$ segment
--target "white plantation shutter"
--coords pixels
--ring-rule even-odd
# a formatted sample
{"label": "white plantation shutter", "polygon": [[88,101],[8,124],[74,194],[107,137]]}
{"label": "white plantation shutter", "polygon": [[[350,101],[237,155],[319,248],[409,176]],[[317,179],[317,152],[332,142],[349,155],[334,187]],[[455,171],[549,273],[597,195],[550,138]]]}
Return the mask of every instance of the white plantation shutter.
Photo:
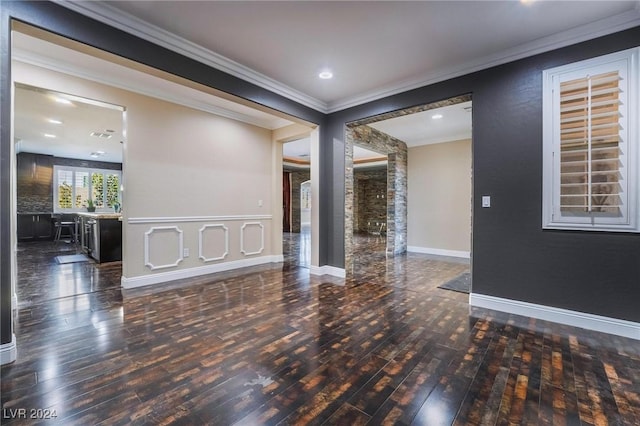
{"label": "white plantation shutter", "polygon": [[638,199],[637,167],[638,163],[638,112],[636,103],[638,96],[637,48],[545,71],[544,76],[545,128],[544,201],[544,227],[556,228],[637,231]]}
{"label": "white plantation shutter", "polygon": [[587,77],[560,83],[560,210],[567,212],[604,212],[618,215],[622,206],[620,172],[620,96],[619,73],[616,71]]}

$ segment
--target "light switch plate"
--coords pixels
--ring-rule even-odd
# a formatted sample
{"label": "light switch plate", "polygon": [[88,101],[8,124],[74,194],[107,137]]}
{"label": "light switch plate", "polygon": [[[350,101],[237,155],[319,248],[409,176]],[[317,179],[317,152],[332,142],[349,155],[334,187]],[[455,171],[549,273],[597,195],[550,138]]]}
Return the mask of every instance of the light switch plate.
{"label": "light switch plate", "polygon": [[482,196],[482,207],[485,208],[490,208],[491,206],[491,197],[489,196]]}

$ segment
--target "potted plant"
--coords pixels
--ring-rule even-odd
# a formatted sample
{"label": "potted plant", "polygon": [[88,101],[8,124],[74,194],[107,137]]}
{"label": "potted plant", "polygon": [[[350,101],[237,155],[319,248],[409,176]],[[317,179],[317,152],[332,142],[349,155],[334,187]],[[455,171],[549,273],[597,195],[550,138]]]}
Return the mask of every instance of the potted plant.
{"label": "potted plant", "polygon": [[95,212],[96,208],[96,207],[92,199],[90,197],[86,202],[86,208],[88,212]]}

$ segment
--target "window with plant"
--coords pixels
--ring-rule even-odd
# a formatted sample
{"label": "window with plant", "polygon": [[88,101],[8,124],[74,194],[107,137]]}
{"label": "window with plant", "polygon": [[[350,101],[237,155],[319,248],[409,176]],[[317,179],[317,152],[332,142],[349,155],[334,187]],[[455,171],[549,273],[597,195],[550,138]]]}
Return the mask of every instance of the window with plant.
{"label": "window with plant", "polygon": [[54,212],[72,212],[83,211],[94,205],[97,211],[113,211],[114,206],[121,204],[120,186],[121,182],[121,171],[115,170],[96,169],[76,167],[54,166]]}

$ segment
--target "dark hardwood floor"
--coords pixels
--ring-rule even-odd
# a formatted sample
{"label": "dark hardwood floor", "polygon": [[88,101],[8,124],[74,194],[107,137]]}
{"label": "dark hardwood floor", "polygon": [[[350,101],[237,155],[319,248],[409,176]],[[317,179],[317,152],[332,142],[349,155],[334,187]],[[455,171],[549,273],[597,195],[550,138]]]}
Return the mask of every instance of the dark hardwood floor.
{"label": "dark hardwood floor", "polygon": [[[387,259],[381,239],[360,237],[355,268],[349,279],[309,276],[308,270],[290,261],[122,292],[111,284],[100,266],[90,273],[87,264],[64,269],[26,248],[20,253],[20,274],[42,283],[45,294],[78,274],[86,292],[54,298],[32,297],[15,312],[19,360],[1,368],[3,424],[190,424],[249,425],[272,424],[339,424],[492,425],[497,424],[640,425],[640,342],[633,340],[481,309],[469,310],[467,295],[436,287],[470,268],[463,262],[414,254]],[[50,420],[16,418],[22,408],[26,416],[56,413]]]}

